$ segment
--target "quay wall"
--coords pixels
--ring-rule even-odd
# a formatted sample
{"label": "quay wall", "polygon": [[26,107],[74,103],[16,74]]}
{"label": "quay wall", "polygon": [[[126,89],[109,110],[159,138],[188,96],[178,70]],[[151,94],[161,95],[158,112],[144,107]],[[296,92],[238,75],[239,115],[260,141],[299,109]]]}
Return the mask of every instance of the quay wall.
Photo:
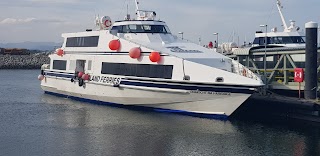
{"label": "quay wall", "polygon": [[37,54],[23,55],[0,55],[0,69],[40,69],[43,63],[44,64],[49,64],[50,62],[49,56],[48,58],[49,53],[35,53]]}

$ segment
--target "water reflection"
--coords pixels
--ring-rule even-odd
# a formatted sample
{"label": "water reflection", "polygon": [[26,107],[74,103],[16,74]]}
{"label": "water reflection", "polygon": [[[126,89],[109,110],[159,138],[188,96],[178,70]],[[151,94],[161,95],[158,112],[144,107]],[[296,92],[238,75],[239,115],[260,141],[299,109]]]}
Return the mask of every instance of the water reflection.
{"label": "water reflection", "polygon": [[[56,135],[63,135],[64,140],[59,140],[60,144],[65,144],[66,149],[73,148],[79,149],[78,154],[86,153],[91,154],[103,153],[112,155],[120,152],[124,155],[312,155],[320,153],[320,148],[319,135],[311,135],[320,131],[318,127],[313,127],[313,130],[308,132],[308,129],[300,129],[296,127],[289,127],[278,125],[273,126],[266,124],[247,121],[224,121],[205,119],[172,114],[139,111],[105,106],[94,105],[48,95],[43,95],[42,100],[45,103],[53,106],[57,110],[48,116],[46,120],[48,125],[65,130]],[[56,139],[56,136],[50,139]]]}
{"label": "water reflection", "polygon": [[[0,71],[1,82],[0,97],[0,155],[261,155],[320,155],[320,126],[309,125],[305,123],[301,123],[285,121],[281,122],[275,121],[262,121],[238,120],[224,121],[192,117],[180,115],[132,110],[84,103],[44,94],[39,85],[39,81],[35,79],[39,71],[9,71]],[[21,75],[25,76],[21,80]]]}

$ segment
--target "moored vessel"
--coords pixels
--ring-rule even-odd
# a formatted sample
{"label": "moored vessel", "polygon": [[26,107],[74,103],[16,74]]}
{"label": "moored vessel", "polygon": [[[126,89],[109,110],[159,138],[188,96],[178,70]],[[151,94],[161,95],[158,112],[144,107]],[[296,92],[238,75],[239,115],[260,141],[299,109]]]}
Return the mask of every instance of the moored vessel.
{"label": "moored vessel", "polygon": [[145,107],[164,111],[201,114],[205,114],[220,117],[228,117],[259,87],[264,85],[259,77],[241,64],[219,53],[181,39],[171,33],[165,22],[157,20],[155,11],[140,10],[136,1],[136,19],[131,19],[129,14],[125,20],[113,22],[110,17],[104,16],[96,19],[97,30],[87,30],[86,32],[68,33],[63,34],[64,42],[61,48],[49,56],[51,60],[50,64],[42,66],[42,72],[39,77],[42,89],[47,93],[69,97],[74,99],[106,104],[118,104],[122,106],[130,106]]}

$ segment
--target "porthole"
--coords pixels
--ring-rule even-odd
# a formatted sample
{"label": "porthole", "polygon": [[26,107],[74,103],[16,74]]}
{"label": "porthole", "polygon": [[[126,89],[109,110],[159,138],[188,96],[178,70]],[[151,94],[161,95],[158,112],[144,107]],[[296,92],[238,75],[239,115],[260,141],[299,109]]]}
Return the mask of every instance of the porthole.
{"label": "porthole", "polygon": [[217,77],[216,80],[216,82],[224,82],[224,81],[223,77]]}

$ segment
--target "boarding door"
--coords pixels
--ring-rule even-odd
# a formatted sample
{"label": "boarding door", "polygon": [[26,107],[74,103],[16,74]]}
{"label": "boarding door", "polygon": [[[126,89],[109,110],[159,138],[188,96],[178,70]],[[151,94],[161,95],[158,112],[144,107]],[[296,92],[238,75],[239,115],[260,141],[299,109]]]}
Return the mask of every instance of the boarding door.
{"label": "boarding door", "polygon": [[86,60],[76,60],[76,67],[75,72],[77,73],[81,72],[85,72],[85,68]]}

